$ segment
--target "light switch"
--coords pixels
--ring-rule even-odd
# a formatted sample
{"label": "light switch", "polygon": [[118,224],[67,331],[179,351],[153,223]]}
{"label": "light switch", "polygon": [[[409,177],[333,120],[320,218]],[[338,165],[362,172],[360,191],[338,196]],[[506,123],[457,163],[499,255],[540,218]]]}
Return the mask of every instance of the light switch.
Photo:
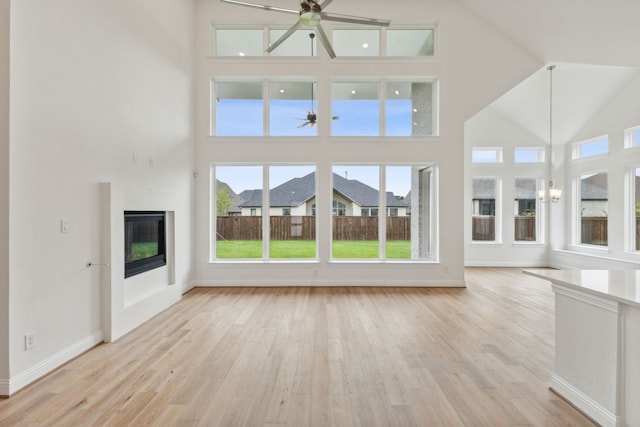
{"label": "light switch", "polygon": [[69,220],[62,219],[61,222],[61,232],[63,233],[67,233],[71,231],[71,225]]}

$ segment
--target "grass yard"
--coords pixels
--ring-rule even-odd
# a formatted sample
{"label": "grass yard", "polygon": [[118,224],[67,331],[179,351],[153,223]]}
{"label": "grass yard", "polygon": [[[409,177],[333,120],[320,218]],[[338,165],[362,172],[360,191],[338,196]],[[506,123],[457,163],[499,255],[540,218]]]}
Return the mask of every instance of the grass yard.
{"label": "grass yard", "polygon": [[[236,240],[229,240],[225,241],[217,241],[217,259],[249,259],[262,258],[262,241]],[[297,240],[277,241],[270,241],[270,258],[277,259],[289,258],[302,259],[316,258],[316,242],[307,240]],[[379,241],[334,241],[332,244],[333,258],[342,259],[365,259],[378,258]],[[387,241],[386,254],[388,259],[410,259],[411,255],[410,241]]]}
{"label": "grass yard", "polygon": [[132,243],[132,259],[133,261],[147,258],[152,257],[158,255],[158,242],[151,242],[147,243]]}

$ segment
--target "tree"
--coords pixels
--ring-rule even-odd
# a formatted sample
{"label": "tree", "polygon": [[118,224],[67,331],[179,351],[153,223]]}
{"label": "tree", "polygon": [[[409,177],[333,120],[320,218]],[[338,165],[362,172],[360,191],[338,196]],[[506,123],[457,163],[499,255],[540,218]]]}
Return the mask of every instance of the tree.
{"label": "tree", "polygon": [[216,195],[216,212],[217,216],[224,216],[228,215],[228,211],[232,204],[232,199],[229,193],[229,189],[222,187],[224,188],[218,188]]}

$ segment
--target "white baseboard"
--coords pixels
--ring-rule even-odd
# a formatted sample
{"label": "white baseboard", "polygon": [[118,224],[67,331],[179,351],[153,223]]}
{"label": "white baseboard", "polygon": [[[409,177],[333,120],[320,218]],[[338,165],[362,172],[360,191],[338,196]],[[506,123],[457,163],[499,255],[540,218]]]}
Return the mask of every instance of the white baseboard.
{"label": "white baseboard", "polygon": [[578,409],[598,423],[603,427],[622,427],[622,420],[612,412],[608,410],[585,394],[557,375],[553,374],[551,382],[551,387],[553,391],[569,402]]}
{"label": "white baseboard", "polygon": [[8,380],[0,380],[0,395],[9,396],[15,393],[29,384],[39,379],[69,361],[92,348],[103,341],[103,336],[102,332],[98,332],[90,336],[61,351],[49,358],[44,360],[36,365]]}
{"label": "white baseboard", "polygon": [[275,280],[265,279],[260,281],[253,279],[245,280],[223,280],[219,281],[209,280],[199,280],[194,283],[194,287],[299,287],[330,287],[334,286],[347,287],[467,287],[464,280],[371,280],[365,281],[345,280],[337,281],[333,279],[329,280],[317,280],[297,279],[285,280],[279,279]]}

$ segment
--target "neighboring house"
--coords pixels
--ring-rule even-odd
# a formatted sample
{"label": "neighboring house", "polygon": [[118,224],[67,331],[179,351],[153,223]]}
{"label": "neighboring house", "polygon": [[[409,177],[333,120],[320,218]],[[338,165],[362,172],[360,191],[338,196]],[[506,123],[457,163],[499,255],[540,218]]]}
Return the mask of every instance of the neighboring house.
{"label": "neighboring house", "polygon": [[473,208],[472,215],[477,216],[495,216],[495,206],[496,184],[496,180],[493,178],[474,178],[472,186],[472,198]]}
{"label": "neighboring house", "polygon": [[[311,173],[306,176],[292,179],[270,190],[270,216],[288,215],[295,216],[316,216],[315,187],[315,173]],[[332,204],[334,216],[378,216],[379,191],[359,181],[346,179],[334,173],[333,178],[334,191]],[[243,216],[251,216],[262,215],[262,190],[245,190],[240,195],[245,201],[239,205]],[[386,196],[387,216],[407,216],[409,205],[395,197],[393,193],[387,191]]]}
{"label": "neighboring house", "polygon": [[581,217],[608,217],[608,194],[607,173],[599,173],[583,179],[582,178],[580,187],[581,195]]}

